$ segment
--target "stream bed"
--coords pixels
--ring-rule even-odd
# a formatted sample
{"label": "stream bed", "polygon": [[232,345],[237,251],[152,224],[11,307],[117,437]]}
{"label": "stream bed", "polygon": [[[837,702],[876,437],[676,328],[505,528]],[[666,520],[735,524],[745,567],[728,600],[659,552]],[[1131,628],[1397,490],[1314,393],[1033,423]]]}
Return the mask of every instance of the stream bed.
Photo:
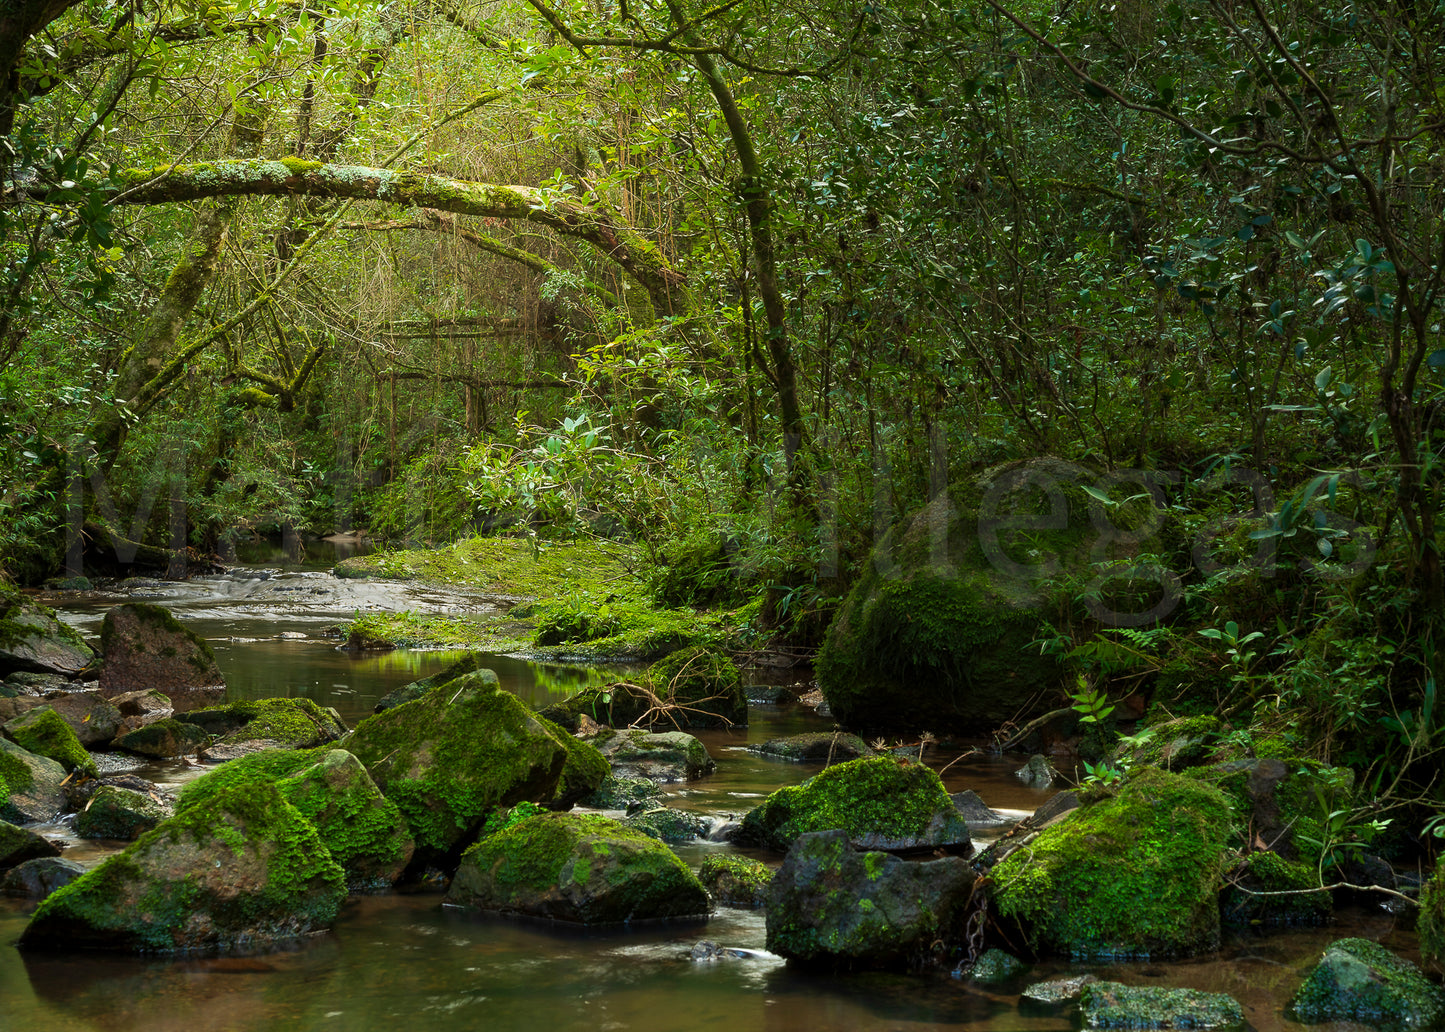
{"label": "stream bed", "polygon": [[[26,923],[26,905],[0,899],[0,1032],[299,1030],[588,1030],[776,1030],[780,1032],[882,1032],[886,1030],[1072,1030],[1068,1014],[1020,1012],[1017,993],[1027,983],[1086,971],[1123,982],[1227,992],[1239,999],[1254,1030],[1304,1030],[1284,1015],[1284,1005],[1326,943],[1348,934],[1374,939],[1418,963],[1412,918],[1374,909],[1343,909],[1332,927],[1230,936],[1219,953],[1181,962],[1084,965],[1053,962],[1035,966],[1019,984],[987,990],[949,976],[827,975],[794,971],[766,950],[763,912],[720,907],[706,923],[653,925],[591,933],[470,915],[442,907],[439,893],[363,896],[349,900],[333,932],[264,956],[167,959],[97,955],[21,955],[12,945]],[[108,606],[131,600],[158,601],[211,641],[234,699],[303,695],[337,709],[352,727],[390,690],[441,669],[457,654],[406,650],[355,655],[339,649],[331,628],[359,611],[401,610],[458,615],[485,613],[497,605],[489,599],[400,583],[338,580],[323,569],[250,567],[182,583],[128,582],[121,592],[49,599],[77,629],[94,634]],[[832,722],[802,705],[752,707],[748,728],[697,732],[719,764],[714,776],[665,788],[667,804],[715,816],[739,816],[777,787],[800,782],[822,767],[765,758],[745,748],[778,736],[833,728]],[[1013,775],[1027,757],[986,755],[955,763],[943,773],[949,791],[975,790],[993,809],[1022,818],[1052,794],[1024,787]],[[506,688],[536,707],[618,673],[497,656],[492,664]],[[38,830],[74,843],[65,856],[91,866],[116,850],[115,845],[76,840],[64,822]],[[150,764],[141,775],[174,787],[204,772],[193,764]],[[704,937],[742,954],[718,961],[692,962],[689,947]],[[676,848],[692,867],[725,844],[693,842]],[[927,754],[940,768],[957,754]],[[1342,1032],[1350,1025],[1312,1026]]]}

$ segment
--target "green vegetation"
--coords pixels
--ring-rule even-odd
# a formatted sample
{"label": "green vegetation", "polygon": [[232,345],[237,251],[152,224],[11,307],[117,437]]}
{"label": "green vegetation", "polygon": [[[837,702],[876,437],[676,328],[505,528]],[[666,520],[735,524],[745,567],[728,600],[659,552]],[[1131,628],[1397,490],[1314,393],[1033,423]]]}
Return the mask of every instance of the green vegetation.
{"label": "green vegetation", "polygon": [[1300,987],[1290,1005],[1293,1017],[1303,1022],[1356,1021],[1385,1029],[1428,1027],[1445,1014],[1445,992],[1426,978],[1415,966],[1374,941],[1358,938],[1348,938],[1334,941]]}
{"label": "green vegetation", "polygon": [[767,891],[773,877],[773,871],[768,865],[757,859],[729,853],[714,853],[704,858],[697,872],[698,878],[716,902],[733,906],[761,907],[766,901]]}
{"label": "green vegetation", "polygon": [[31,753],[57,761],[69,771],[95,776],[97,772],[95,762],[80,742],[74,730],[54,710],[47,707],[39,707],[5,724],[5,733],[14,742]]}

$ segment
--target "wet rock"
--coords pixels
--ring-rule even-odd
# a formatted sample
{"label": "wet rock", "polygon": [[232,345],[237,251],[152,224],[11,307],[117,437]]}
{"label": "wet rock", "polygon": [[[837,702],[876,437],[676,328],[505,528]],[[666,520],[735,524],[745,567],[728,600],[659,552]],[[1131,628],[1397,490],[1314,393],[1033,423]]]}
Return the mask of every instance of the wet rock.
{"label": "wet rock", "polygon": [[96,792],[84,810],[76,815],[75,830],[81,838],[131,841],[153,828],[174,814],[174,805],[167,800],[130,789],[116,786],[102,786]]}
{"label": "wet rock", "polygon": [[[168,807],[173,807],[176,800],[174,795],[142,777],[126,772],[107,772],[98,777],[73,779],[66,785],[68,809],[78,814],[86,808],[99,790],[107,786],[124,789],[139,793]],[[104,761],[112,758],[114,754],[98,754],[97,760]]]}
{"label": "wet rock", "polygon": [[77,632],[60,621],[52,610],[34,601],[7,585],[0,583],[0,677],[23,671],[65,675],[79,674],[94,661],[94,653]]}
{"label": "wet rock", "polygon": [[344,875],[309,822],[269,784],[255,784],[224,790],[206,802],[174,817],[41,903],[19,940],[22,949],[97,949],[142,952],[207,951],[268,948],[330,926],[346,896]]}
{"label": "wet rock", "polygon": [[1053,979],[1029,985],[1023,991],[1020,998],[1020,1007],[1030,1007],[1041,1010],[1058,1010],[1078,1000],[1085,986],[1098,982],[1097,976],[1090,974],[1084,974],[1071,977]]}
{"label": "wet rock", "polygon": [[956,809],[970,827],[994,827],[1010,822],[1008,818],[989,808],[973,790],[966,790],[959,793],[954,793],[950,797]]}
{"label": "wet rock", "polygon": [[715,901],[722,904],[739,907],[761,907],[766,903],[767,892],[773,878],[773,870],[760,860],[731,853],[715,853],[705,858],[697,871],[699,879]]}
{"label": "wet rock", "polygon": [[905,763],[883,756],[831,766],[800,785],[779,789],[746,815],[734,841],[784,852],[801,834],[842,828],[860,848],[900,851],[946,848],[966,857],[973,851],[967,824],[955,808],[936,773],[924,765]]}
{"label": "wet rock", "polygon": [[857,735],[845,732],[811,732],[767,741],[756,747],[757,753],[797,761],[821,761],[827,763],[838,763],[874,755],[873,750]]}
{"label": "wet rock", "polygon": [[452,682],[469,673],[475,673],[496,682],[498,675],[482,666],[487,660],[486,653],[472,652],[438,673],[426,678],[415,681],[396,689],[382,698],[375,706],[374,712],[378,713],[418,698],[434,688]]}
{"label": "wet rock", "polygon": [[474,839],[489,812],[524,800],[545,803],[553,798],[569,754],[565,743],[537,719],[513,694],[499,690],[494,682],[475,672],[415,700],[366,718],[345,740],[342,746],[359,758],[383,793],[402,809],[423,861],[451,858]]}
{"label": "wet rock", "polygon": [[287,744],[271,739],[245,739],[245,740],[217,743],[203,746],[197,750],[197,759],[202,763],[218,765],[253,754],[287,748]]}
{"label": "wet rock", "polygon": [[1399,1029],[1433,1027],[1445,1014],[1445,992],[1428,980],[1414,965],[1375,942],[1359,938],[1345,938],[1332,943],[1309,973],[1289,1005],[1294,1017],[1303,1022],[1357,1021],[1383,1028]]}
{"label": "wet rock", "polygon": [[1047,788],[1051,785],[1055,777],[1055,772],[1048,758],[1040,754],[1035,754],[1029,758],[1025,766],[1015,772],[1017,777],[1028,787],[1039,789]]}
{"label": "wet rock", "polygon": [[72,689],[76,683],[68,676],[61,674],[32,672],[28,671],[17,671],[8,675],[6,682],[23,690],[23,694],[41,696],[52,691]]}
{"label": "wet rock", "polygon": [[579,801],[581,805],[597,809],[614,810],[629,810],[637,805],[648,805],[659,796],[661,791],[657,782],[645,778],[621,777],[609,774],[594,791]]}
{"label": "wet rock", "polygon": [[594,925],[666,918],[694,917],[705,914],[710,906],[705,888],[667,846],[600,814],[537,814],[479,842],[466,852],[446,897],[448,904],[479,910]]}
{"label": "wet rock", "polygon": [[108,696],[149,689],[160,691],[170,699],[174,710],[178,713],[219,702],[225,695],[224,680],[209,645],[198,634],[183,626],[166,608],[148,603],[128,603],[109,609],[102,624],[101,639],[104,660],[100,680],[100,691]]}
{"label": "wet rock", "polygon": [[0,820],[0,870],[16,866],[32,859],[61,856],[61,848],[34,832],[17,826],[6,821]]}
{"label": "wet rock", "polygon": [[664,807],[657,807],[626,816],[621,823],[625,826],[648,836],[670,844],[706,838],[713,823],[709,818],[696,814]]}
{"label": "wet rock", "polygon": [[717,765],[700,741],[691,735],[680,731],[655,733],[642,729],[611,730],[605,728],[590,741],[612,765],[614,775],[621,777],[639,777],[662,783],[670,783],[691,780],[712,772]]}
{"label": "wet rock", "polygon": [[121,726],[117,728],[116,734],[128,732],[174,715],[174,709],[169,698],[161,692],[151,689],[141,691],[121,693],[110,698],[110,702],[115,706],[121,715]]}
{"label": "wet rock", "polygon": [[955,856],[922,863],[907,862],[889,853],[856,851],[845,832],[834,831],[801,834],[789,852],[768,890],[766,918],[767,949],[793,961],[816,966],[852,968],[911,968],[933,956],[933,944],[958,939],[976,875],[966,860]]}
{"label": "wet rock", "polygon": [[1085,1029],[1185,1029],[1208,1030],[1238,1029],[1244,1026],[1244,1012],[1238,1001],[1228,995],[1185,988],[1131,987],[1116,982],[1094,981],[1084,987],[1080,995],[1080,1005]]}
{"label": "wet rock", "polygon": [[210,741],[210,736],[200,727],[171,717],[157,721],[119,736],[113,743],[115,748],[143,756],[159,759],[166,759],[193,754]]}
{"label": "wet rock", "polygon": [[1008,981],[1029,968],[1026,963],[1003,950],[996,948],[989,948],[982,953],[974,963],[959,972],[960,976],[972,982],[982,985],[997,985]]}
{"label": "wet rock", "polygon": [[0,792],[0,820],[22,824],[49,821],[63,813],[67,800],[64,784],[67,778],[66,770],[56,761],[33,754],[6,739],[0,738],[0,782],[8,791],[8,799]]}
{"label": "wet rock", "polygon": [[1270,850],[1250,853],[1236,865],[1228,877],[1228,888],[1221,898],[1221,917],[1226,925],[1271,927],[1328,924],[1334,912],[1331,893],[1324,891],[1309,891],[1320,887],[1319,870],[1298,861],[1291,861]]}
{"label": "wet rock", "polygon": [[1153,767],[1135,773],[1116,795],[1100,797],[1039,832],[1025,848],[1016,849],[991,869],[997,914],[1020,923],[1034,952],[1089,958],[1185,956],[1217,948],[1220,931],[1219,895],[1228,858],[1234,815],[1226,796],[1207,785]]}
{"label": "wet rock", "polygon": [[724,947],[712,940],[699,940],[689,950],[688,959],[697,963],[711,963],[729,959],[743,959],[752,955],[749,951],[735,948]]}
{"label": "wet rock", "polygon": [[50,694],[43,698],[27,697],[0,700],[0,723],[5,723],[32,710],[43,707],[53,710],[69,725],[81,744],[88,748],[105,746],[115,737],[121,726],[121,712],[111,702],[95,691],[70,691]]}
{"label": "wet rock", "polygon": [[7,872],[0,884],[0,895],[33,900],[43,899],[58,889],[73,882],[84,873],[85,868],[76,862],[59,857],[44,857],[25,861]]}
{"label": "wet rock", "polygon": [[597,791],[606,779],[611,776],[611,765],[591,742],[582,740],[569,733],[562,727],[537,714],[536,718],[566,749],[567,755],[554,797],[548,805],[555,810],[565,810]]}
{"label": "wet rock", "polygon": [[1222,726],[1218,717],[1210,715],[1177,718],[1157,724],[1148,729],[1148,738],[1143,742],[1118,751],[1114,759],[1126,766],[1133,767],[1152,765],[1175,771],[1202,765],[1209,761]]}

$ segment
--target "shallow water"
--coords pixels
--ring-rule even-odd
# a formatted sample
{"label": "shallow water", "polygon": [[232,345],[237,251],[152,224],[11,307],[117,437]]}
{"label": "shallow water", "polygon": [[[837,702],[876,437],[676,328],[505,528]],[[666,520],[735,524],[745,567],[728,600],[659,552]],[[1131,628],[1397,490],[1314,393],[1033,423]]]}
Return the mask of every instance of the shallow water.
{"label": "shallow water", "polygon": [[[765,951],[762,913],[722,908],[706,924],[668,924],[586,935],[553,927],[480,918],[442,907],[440,894],[367,896],[349,902],[334,930],[287,951],[263,956],[170,960],[84,955],[69,957],[21,955],[12,945],[26,923],[24,907],[0,900],[0,1030],[145,1030],[149,1032],[295,1029],[439,1032],[477,1028],[660,1032],[692,1029],[874,1032],[933,1029],[1062,1032],[1077,1027],[1071,1014],[1020,1012],[1017,993],[1031,981],[1085,971],[1135,984],[1189,987],[1234,994],[1259,1032],[1304,1030],[1283,1015],[1284,1005],[1326,943],[1346,935],[1364,935],[1418,960],[1410,919],[1366,910],[1344,912],[1335,926],[1235,938],[1218,954],[1176,964],[1038,965],[1017,983],[986,991],[947,976],[821,975],[794,971]],[[317,570],[272,568],[172,585],[134,584],[125,594],[54,598],[74,626],[93,632],[110,604],[144,595],[169,606],[211,640],[234,697],[305,696],[337,708],[350,725],[363,718],[386,691],[446,666],[455,653],[404,651],[356,656],[338,649],[325,628],[364,607],[475,614],[493,604],[484,598],[388,583],[338,581]],[[822,767],[761,757],[745,747],[781,735],[833,727],[810,708],[754,706],[747,729],[699,733],[718,762],[716,775],[665,789],[670,804],[722,818],[741,815],[770,790],[805,779]],[[1051,793],[1026,788],[1012,775],[1026,757],[971,756],[951,765],[943,775],[950,791],[973,789],[992,807],[1016,818],[1030,812]],[[494,665],[506,688],[539,705],[609,673],[497,657]],[[688,949],[702,937],[747,955],[703,964],[688,960]],[[174,787],[201,772],[185,763],[147,765],[142,774]],[[76,842],[66,855],[91,865],[115,849],[108,844]],[[696,841],[677,849],[690,866],[726,845]],[[942,752],[925,759],[940,768],[957,754]],[[75,842],[64,824],[42,830]],[[1340,1032],[1351,1026],[1324,1025],[1313,1029]]]}

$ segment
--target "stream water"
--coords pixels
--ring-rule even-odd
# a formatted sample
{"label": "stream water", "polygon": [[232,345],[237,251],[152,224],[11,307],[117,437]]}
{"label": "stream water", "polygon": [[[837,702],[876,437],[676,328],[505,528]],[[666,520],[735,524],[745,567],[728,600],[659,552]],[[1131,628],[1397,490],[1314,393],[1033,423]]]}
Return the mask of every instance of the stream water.
{"label": "stream water", "polygon": [[[1134,984],[1182,986],[1233,994],[1258,1032],[1303,1030],[1284,1016],[1284,1006],[1324,944],[1343,935],[1365,935],[1418,962],[1412,917],[1395,918],[1382,910],[1346,910],[1332,927],[1232,936],[1219,953],[1185,962],[1037,966],[1018,984],[988,991],[947,976],[821,975],[794,971],[765,950],[762,912],[721,908],[704,924],[668,924],[592,933],[478,917],[443,908],[437,894],[394,894],[351,899],[333,931],[287,951],[263,956],[168,960],[97,955],[23,956],[12,946],[26,922],[26,906],[0,899],[0,1030],[211,1032],[227,1030],[405,1030],[409,1032],[522,1029],[657,1032],[701,1029],[819,1032],[950,1029],[1061,1032],[1076,1027],[1068,1015],[1019,1011],[1017,993],[1028,982],[1085,971]],[[456,654],[416,651],[356,655],[340,650],[328,630],[360,609],[484,614],[493,604],[488,599],[395,583],[337,580],[323,569],[278,565],[178,583],[131,582],[120,593],[50,600],[75,627],[94,633],[107,607],[132,598],[161,602],[211,641],[233,697],[305,696],[336,708],[352,726],[393,688],[443,668]],[[719,764],[716,775],[667,789],[670,805],[715,815],[742,814],[773,789],[811,777],[821,766],[769,760],[745,749],[749,743],[833,725],[805,706],[754,706],[747,729],[699,733]],[[1020,818],[1050,794],[1026,788],[1012,775],[1026,757],[1003,756],[957,762],[943,774],[950,792],[973,788],[992,808]],[[539,664],[499,655],[493,664],[506,688],[537,705],[613,672]],[[65,855],[86,864],[98,863],[115,847],[75,840],[63,822],[41,830],[74,843]],[[139,773],[161,784],[177,785],[201,772],[190,764],[153,764]],[[704,936],[745,955],[701,964],[688,959],[690,945]],[[677,848],[690,866],[725,845],[697,842]],[[953,756],[928,756],[937,767]],[[1350,1026],[1314,1026],[1338,1032]]]}

